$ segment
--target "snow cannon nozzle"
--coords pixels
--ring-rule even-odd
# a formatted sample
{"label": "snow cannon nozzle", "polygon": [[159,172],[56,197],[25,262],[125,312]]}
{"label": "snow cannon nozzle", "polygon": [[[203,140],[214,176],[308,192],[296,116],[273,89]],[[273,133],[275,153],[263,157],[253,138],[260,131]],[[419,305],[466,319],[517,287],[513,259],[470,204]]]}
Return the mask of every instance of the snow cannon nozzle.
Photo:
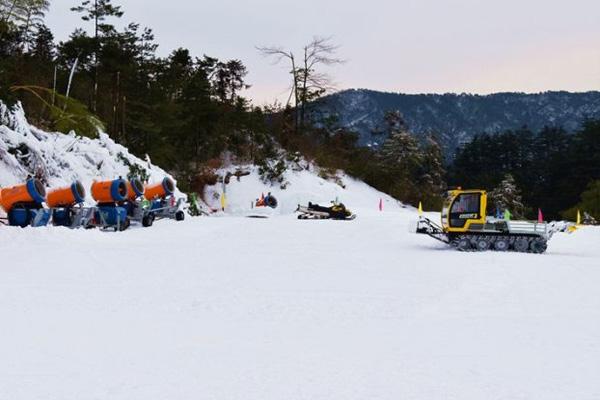
{"label": "snow cannon nozzle", "polygon": [[122,179],[117,179],[110,181],[105,181],[93,182],[91,188],[92,197],[99,203],[105,203],[120,202],[127,199],[129,190],[126,181]]}
{"label": "snow cannon nozzle", "polygon": [[45,201],[46,195],[46,191],[42,183],[37,179],[28,179],[26,183],[24,184],[2,189],[0,195],[0,204],[5,211],[8,212],[12,209],[15,204],[20,203],[34,203],[39,205]]}
{"label": "snow cannon nozzle", "polygon": [[128,198],[132,201],[144,195],[144,186],[141,180],[137,178],[132,178],[127,182],[128,192]]}
{"label": "snow cannon nozzle", "polygon": [[158,198],[165,198],[173,194],[175,190],[175,185],[172,179],[165,177],[161,182],[146,186],[144,194],[147,200],[152,200]]}
{"label": "snow cannon nozzle", "polygon": [[84,188],[80,181],[76,181],[68,187],[59,188],[52,190],[48,193],[47,199],[47,203],[49,207],[53,208],[60,207],[70,207],[76,204],[80,204],[84,202],[86,193]]}

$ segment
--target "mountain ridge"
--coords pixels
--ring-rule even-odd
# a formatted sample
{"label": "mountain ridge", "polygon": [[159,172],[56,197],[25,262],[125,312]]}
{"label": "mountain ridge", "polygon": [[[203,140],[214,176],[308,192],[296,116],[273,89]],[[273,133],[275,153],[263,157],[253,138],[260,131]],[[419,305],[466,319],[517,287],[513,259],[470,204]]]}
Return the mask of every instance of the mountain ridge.
{"label": "mountain ridge", "polygon": [[367,89],[348,89],[324,97],[313,106],[312,114],[317,122],[334,118],[338,127],[352,130],[358,132],[360,145],[377,147],[384,141],[388,134],[384,119],[386,111],[399,111],[403,116],[411,132],[420,137],[434,133],[439,139],[443,148],[450,154],[463,144],[471,140],[476,134],[493,133],[525,127],[537,132],[545,127],[561,127],[570,133],[576,131],[586,119],[600,119],[600,91],[575,92],[561,91],[551,91],[535,93],[511,92],[502,92],[490,94],[446,93],[442,94],[410,94],[378,91]]}

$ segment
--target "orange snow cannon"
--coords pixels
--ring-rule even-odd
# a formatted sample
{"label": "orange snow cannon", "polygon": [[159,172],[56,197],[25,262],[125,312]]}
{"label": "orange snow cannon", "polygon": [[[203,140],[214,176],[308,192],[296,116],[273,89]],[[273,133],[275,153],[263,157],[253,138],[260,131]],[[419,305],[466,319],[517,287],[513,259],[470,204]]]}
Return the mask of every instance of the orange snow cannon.
{"label": "orange snow cannon", "polygon": [[140,179],[134,178],[130,179],[127,183],[128,193],[128,199],[129,201],[133,201],[140,197],[144,195],[144,186]]}
{"label": "orange snow cannon", "polygon": [[173,181],[169,177],[165,177],[161,182],[151,185],[146,186],[144,194],[147,200],[153,200],[159,198],[164,198],[173,194],[175,189],[175,185]]}
{"label": "orange snow cannon", "polygon": [[47,196],[47,205],[52,208],[63,207],[71,207],[77,204],[83,203],[85,199],[85,190],[83,186],[79,181],[75,181],[73,184],[67,187],[59,188],[50,191]]}
{"label": "orange snow cannon", "polygon": [[46,197],[46,191],[42,183],[36,179],[30,179],[24,184],[6,188],[0,190],[0,204],[5,211],[10,212],[13,206],[19,203],[31,203],[40,204],[44,202]]}
{"label": "orange snow cannon", "polygon": [[128,196],[128,191],[127,182],[123,179],[119,178],[111,181],[94,181],[91,186],[91,192],[93,199],[97,201],[99,204],[106,203],[111,203],[125,201]]}

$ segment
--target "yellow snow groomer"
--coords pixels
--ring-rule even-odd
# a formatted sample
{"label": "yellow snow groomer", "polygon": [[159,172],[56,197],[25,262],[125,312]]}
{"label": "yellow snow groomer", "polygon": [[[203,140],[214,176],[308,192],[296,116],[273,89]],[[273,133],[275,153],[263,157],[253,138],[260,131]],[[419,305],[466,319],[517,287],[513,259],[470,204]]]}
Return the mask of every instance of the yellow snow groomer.
{"label": "yellow snow groomer", "polygon": [[448,191],[442,208],[440,225],[421,215],[417,223],[416,233],[425,234],[450,245],[461,251],[484,251],[488,250],[542,253],[546,251],[548,241],[556,231],[561,230],[561,226],[555,223],[506,220],[487,216],[487,191],[477,189],[465,190],[459,188]]}

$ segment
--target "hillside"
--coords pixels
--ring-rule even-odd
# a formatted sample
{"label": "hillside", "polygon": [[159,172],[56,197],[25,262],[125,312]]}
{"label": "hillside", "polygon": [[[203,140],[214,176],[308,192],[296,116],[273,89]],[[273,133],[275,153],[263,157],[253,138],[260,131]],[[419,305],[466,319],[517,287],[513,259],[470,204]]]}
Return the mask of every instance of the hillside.
{"label": "hillside", "polygon": [[536,132],[545,126],[560,126],[569,131],[575,131],[586,118],[600,118],[600,92],[594,91],[582,93],[556,92],[548,92],[536,94],[512,93],[500,93],[488,95],[448,94],[415,94],[387,93],[361,89],[343,91],[326,97],[317,105],[313,115],[317,118],[335,116],[339,125],[354,130],[360,134],[360,144],[376,146],[382,143],[387,133],[383,118],[386,112],[398,110],[402,113],[411,131],[421,136],[431,131],[438,134],[445,149],[451,152],[462,143],[469,141],[476,134],[485,132],[492,133],[526,126]]}
{"label": "hillside", "polygon": [[79,136],[74,133],[47,132],[37,128],[29,123],[21,106],[17,105],[11,109],[0,102],[0,188],[21,183],[29,176],[37,177],[48,187],[56,187],[70,184],[76,180],[80,180],[85,188],[89,188],[92,180],[113,179],[119,176],[126,178],[133,168],[145,174],[150,182],[157,182],[170,175],[149,161],[134,156],[123,146],[116,143],[105,133],[100,132],[97,140]]}
{"label": "hillside", "polygon": [[[259,174],[259,168],[251,165],[235,166],[220,169],[217,173],[221,176],[238,171],[244,171],[247,175],[238,178],[232,177],[226,187],[226,214],[240,216],[262,214],[271,216],[278,215],[292,214],[299,204],[307,205],[308,201],[324,205],[329,205],[331,201],[336,200],[345,204],[353,210],[376,210],[381,199],[385,209],[396,210],[408,207],[391,197],[374,189],[363,182],[350,177],[339,171],[335,179],[325,179],[319,176],[319,168],[311,164],[307,164],[300,168],[290,168],[282,175],[282,184],[274,184],[264,181]],[[211,208],[217,209],[221,207],[220,196],[223,191],[222,182],[205,188],[204,197]],[[271,193],[277,199],[279,204],[276,210],[252,207],[253,202],[263,194]]]}

